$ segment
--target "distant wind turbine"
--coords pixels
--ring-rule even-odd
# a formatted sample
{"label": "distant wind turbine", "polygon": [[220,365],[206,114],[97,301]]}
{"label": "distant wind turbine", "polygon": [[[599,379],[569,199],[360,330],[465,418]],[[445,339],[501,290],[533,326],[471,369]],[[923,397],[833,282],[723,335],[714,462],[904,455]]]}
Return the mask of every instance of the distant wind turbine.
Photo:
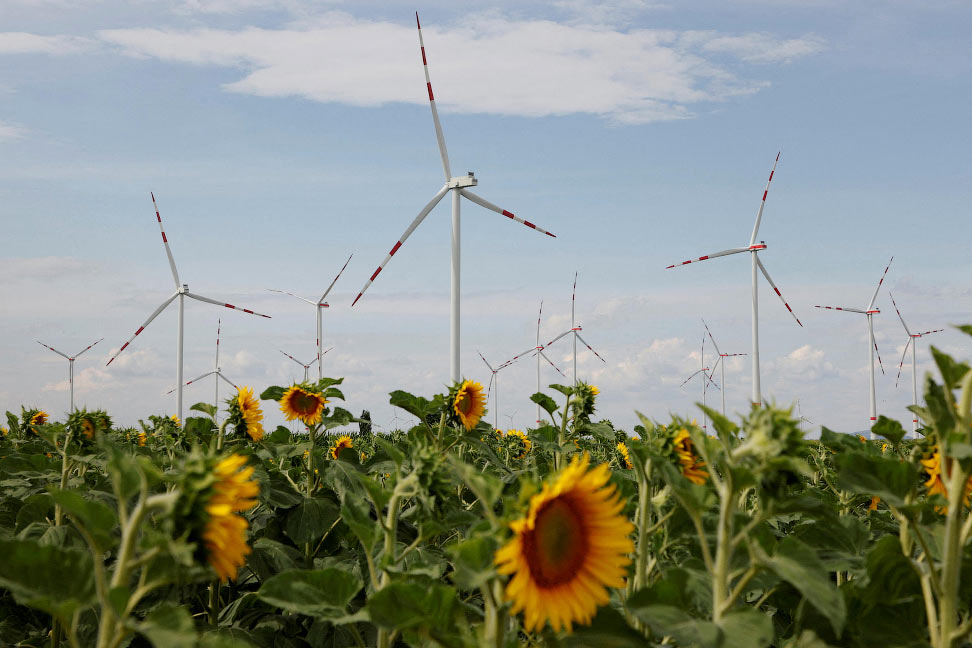
{"label": "distant wind turbine", "polygon": [[43,346],[67,359],[69,363],[70,404],[70,411],[72,414],[75,410],[74,401],[74,363],[76,358],[103,340],[105,338],[101,338],[72,356],[70,356],[50,346],[39,341],[36,341]]}
{"label": "distant wind turbine", "polygon": [[[211,375],[217,376],[214,381],[215,387],[214,403],[218,414],[219,402],[219,380],[222,379],[234,388],[238,389],[237,385],[228,379],[221,371],[219,359],[221,324],[221,319],[218,319],[218,323],[216,343],[216,348],[214,370],[201,375],[185,383],[186,387],[187,386]],[[177,390],[174,388],[166,393],[170,394]]]}
{"label": "distant wind turbine", "polygon": [[[303,382],[307,383],[309,379],[308,375],[309,369],[312,365],[314,361],[320,359],[316,356],[310,361],[306,363],[299,360],[293,356],[281,350],[279,351],[286,356],[299,365],[303,367],[304,373]],[[333,347],[328,349],[323,353],[326,353],[333,349]]]}
{"label": "distant wind turbine", "polygon": [[575,324],[575,304],[577,277],[577,272],[575,272],[574,284],[572,293],[571,316],[571,328],[555,337],[544,346],[549,347],[555,342],[567,335],[573,334],[573,375],[575,387],[578,383],[577,372],[577,341],[579,340],[603,363],[607,362],[580,336],[579,331],[583,330],[581,326]]}
{"label": "distant wind turbine", "polygon": [[479,184],[472,171],[463,176],[452,176],[445,142],[433,94],[419,19],[416,12],[416,17],[422,57],[434,126],[446,182],[419,213],[367,281],[353,302],[352,306],[357,302],[399,249],[430,212],[448,192],[452,193],[451,283],[450,306],[450,378],[453,384],[461,380],[460,361],[460,198],[463,197],[483,207],[549,236],[554,235],[474,194],[468,188]]}
{"label": "distant wind turbine", "polygon": [[189,292],[188,284],[181,284],[179,277],[153,193],[152,199],[163,242],[174,281],[176,292],[162,303],[110,359],[106,365],[110,365],[145,328],[171,303],[178,297],[177,359],[177,415],[179,420],[183,421],[183,358],[184,336],[184,298],[189,297],[193,299],[244,312],[248,314],[266,318],[271,317],[266,315],[244,308]]}
{"label": "distant wind turbine", "polygon": [[866,308],[862,310],[853,308],[815,305],[816,308],[865,314],[867,323],[869,340],[868,349],[869,375],[869,418],[868,433],[871,437],[870,427],[874,425],[877,419],[876,406],[874,360],[875,353],[877,357],[883,375],[884,371],[874,335],[872,316],[880,313],[880,310],[874,307],[880,288],[894,258],[892,256]]}
{"label": "distant wind turbine", "polygon": [[767,249],[766,245],[762,240],[757,244],[756,240],[769,189],[780,156],[778,152],[764,191],[757,214],[749,245],[745,247],[729,249],[670,265],[666,269],[677,267],[718,257],[744,252],[751,252],[752,317],[752,403],[756,406],[761,406],[762,402],[760,382],[758,332],[758,295],[757,268],[760,270],[786,308],[802,328],[802,324],[784,298],[758,257],[758,252]]}
{"label": "distant wind turbine", "polygon": [[503,363],[499,365],[494,369],[480,352],[476,351],[491,372],[491,376],[488,387],[487,398],[487,404],[489,399],[490,391],[495,383],[495,392],[493,392],[494,404],[494,428],[498,430],[498,372],[512,364],[512,360]]}
{"label": "distant wind turbine", "polygon": [[[540,360],[541,356],[545,360],[559,373],[566,378],[566,376],[543,352],[545,346],[540,344],[540,326],[542,315],[542,302],[541,300],[538,318],[537,328],[536,345],[520,353],[515,356],[505,364],[511,363],[526,355],[531,353],[537,357],[537,392],[541,392],[541,381]],[[537,403],[537,418],[536,423],[538,427],[542,425],[541,410],[539,403]]]}
{"label": "distant wind turbine", "polygon": [[[684,386],[698,374],[702,374],[702,401],[703,407],[706,406],[706,399],[707,387],[709,383],[718,388],[718,386],[712,379],[710,373],[710,368],[705,366],[704,355],[704,347],[705,335],[703,335],[702,340],[700,359],[701,368],[694,372],[681,383],[680,387]],[[703,408],[703,431],[707,431],[707,414]]]}
{"label": "distant wind turbine", "polygon": [[[903,351],[895,386],[897,387],[900,378],[904,360],[910,344],[912,351],[912,367],[913,389],[913,403],[917,408],[918,402],[916,368],[916,351],[917,339],[927,335],[943,331],[945,329],[937,329],[914,334],[910,332],[889,290],[889,295],[891,299],[900,320],[909,338]],[[912,412],[913,432],[913,436],[917,438],[918,420],[917,415]]]}
{"label": "distant wind turbine", "polygon": [[721,366],[721,379],[722,389],[720,390],[722,394],[722,413],[725,418],[726,415],[726,409],[725,396],[727,389],[725,377],[725,368],[726,362],[724,358],[742,356],[747,355],[743,353],[723,354],[720,350],[703,318],[703,323],[707,333],[715,348],[719,358],[711,371],[714,372],[716,366]]}

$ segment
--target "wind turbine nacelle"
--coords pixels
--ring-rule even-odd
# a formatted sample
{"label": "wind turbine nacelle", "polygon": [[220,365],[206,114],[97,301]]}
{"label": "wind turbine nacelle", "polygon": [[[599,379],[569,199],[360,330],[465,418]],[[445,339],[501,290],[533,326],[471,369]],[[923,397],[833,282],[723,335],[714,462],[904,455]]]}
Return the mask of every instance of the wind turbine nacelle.
{"label": "wind turbine nacelle", "polygon": [[768,247],[767,246],[766,244],[761,242],[760,244],[756,244],[749,246],[749,250],[753,251],[764,250]]}
{"label": "wind turbine nacelle", "polygon": [[450,178],[447,184],[449,189],[469,187],[478,185],[478,181],[475,177],[473,172],[470,171],[466,176],[461,176]]}
{"label": "wind turbine nacelle", "polygon": [[872,314],[879,314],[881,311],[878,309],[873,309],[865,312],[865,314],[871,315]]}

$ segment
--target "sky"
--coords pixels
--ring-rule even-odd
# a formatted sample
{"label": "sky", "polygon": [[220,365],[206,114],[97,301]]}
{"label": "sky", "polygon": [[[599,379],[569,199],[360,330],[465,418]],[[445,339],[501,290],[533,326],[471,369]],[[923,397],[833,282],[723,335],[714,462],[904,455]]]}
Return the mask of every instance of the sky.
{"label": "sky", "polygon": [[[304,370],[279,351],[307,360],[315,355],[315,308],[269,288],[317,300],[352,253],[324,314],[325,375],[344,378],[345,409],[369,412],[380,429],[409,426],[414,418],[389,406],[388,394],[397,388],[428,397],[448,389],[451,202],[445,198],[420,225],[353,308],[361,287],[443,181],[415,26],[419,11],[431,78],[454,176],[476,172],[477,194],[557,235],[549,238],[465,200],[461,206],[462,273],[461,364],[463,375],[489,386],[491,375],[478,353],[495,366],[536,344],[538,310],[542,300],[541,344],[570,328],[571,289],[577,272],[576,324],[604,362],[579,345],[578,377],[599,386],[598,413],[629,432],[640,413],[662,422],[672,414],[700,418],[701,382],[684,378],[717,360],[710,339],[702,350],[703,317],[723,353],[751,353],[750,259],[740,254],[667,270],[668,264],[747,244],[770,170],[781,151],[757,238],[768,246],[759,257],[801,322],[799,326],[759,276],[760,367],[764,400],[792,407],[809,429],[863,430],[868,418],[868,330],[864,316],[816,309],[815,304],[865,308],[890,258],[894,258],[876,302],[875,335],[884,371],[876,376],[878,412],[911,424],[910,351],[896,380],[907,337],[888,296],[890,289],[911,331],[947,330],[918,340],[918,376],[933,370],[929,344],[965,360],[972,356],[972,340],[950,326],[972,322],[972,266],[968,251],[972,172],[968,159],[972,8],[967,2],[772,0],[669,2],[642,0],[459,3],[436,0],[418,3],[324,0],[5,0],[0,9],[0,411],[39,406],[62,420],[69,408],[68,363],[36,341],[71,354],[104,337],[75,363],[77,406],[106,409],[121,426],[175,409],[176,309],[172,304],[108,367],[105,363],[174,289],[149,192],[154,192],[181,279],[195,293],[271,315],[269,320],[187,299],[185,311],[185,379],[213,370],[217,320],[221,320],[220,367],[230,381],[257,389],[300,381]],[[498,373],[499,401],[491,391],[487,418],[505,429],[535,425],[536,360],[525,357]],[[751,355],[729,358],[705,399],[738,415],[750,407]],[[572,381],[569,336],[544,350],[563,375],[543,361],[541,386]],[[185,388],[185,405],[214,399],[212,377]],[[284,423],[275,403],[266,402],[267,425]]]}

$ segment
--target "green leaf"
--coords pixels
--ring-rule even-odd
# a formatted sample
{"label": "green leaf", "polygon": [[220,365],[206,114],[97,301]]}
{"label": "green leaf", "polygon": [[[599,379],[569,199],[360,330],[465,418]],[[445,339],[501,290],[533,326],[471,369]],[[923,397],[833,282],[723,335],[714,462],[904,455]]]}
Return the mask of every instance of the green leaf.
{"label": "green leaf", "polygon": [[218,410],[217,406],[204,402],[193,404],[189,409],[193,411],[198,411],[206,414],[210,416],[210,417],[214,417]]}
{"label": "green leaf", "polygon": [[53,490],[51,494],[56,503],[60,505],[64,512],[73,517],[90,535],[100,551],[107,551],[116,542],[113,532],[117,522],[116,513],[103,503],[84,499],[77,491],[59,490]]}
{"label": "green leaf", "polygon": [[565,639],[565,645],[571,648],[587,648],[594,646],[601,648],[640,648],[646,645],[644,637],[632,628],[618,611],[606,606],[598,609],[597,613],[589,626],[575,626],[573,632]]}
{"label": "green leaf", "polygon": [[616,432],[614,428],[606,423],[601,422],[589,423],[582,426],[578,430],[580,434],[589,434],[603,442],[610,444],[613,448],[616,442]]}
{"label": "green leaf", "polygon": [[207,437],[215,432],[214,425],[212,419],[197,417],[188,417],[185,421],[184,428],[184,432],[188,438],[194,438]]}
{"label": "green leaf", "polygon": [[569,397],[573,394],[574,388],[571,386],[556,384],[551,384],[547,386]]}
{"label": "green leaf", "polygon": [[968,364],[955,361],[952,357],[936,348],[933,344],[930,348],[931,352],[945,384],[948,389],[952,390],[958,387],[963,377],[970,369]]}
{"label": "green leaf", "polygon": [[843,597],[831,581],[828,573],[814,551],[807,545],[792,537],[786,537],[777,545],[776,552],[768,561],[767,566],[782,579],[790,583],[814,606],[828,619],[835,633],[840,635],[846,619],[846,610]]}
{"label": "green leaf", "polygon": [[374,439],[376,443],[392,460],[395,464],[396,468],[400,468],[405,459],[405,454],[401,451],[390,441],[378,435],[374,435]]}
{"label": "green leaf", "polygon": [[894,445],[899,444],[904,437],[906,433],[901,424],[897,419],[890,419],[883,415],[880,415],[878,421],[872,426],[871,431],[887,439]]}
{"label": "green leaf", "polygon": [[305,499],[305,500],[287,514],[285,526],[285,533],[297,544],[319,541],[324,534],[339,516],[338,506],[331,500],[319,498]]}
{"label": "green leaf", "polygon": [[272,400],[279,401],[288,388],[279,386],[270,386],[261,393],[260,398],[262,400]]}
{"label": "green leaf", "polygon": [[261,490],[260,497],[268,503],[279,509],[284,509],[292,507],[303,501],[303,496],[296,492],[289,481],[278,473],[275,473],[270,476],[269,487]]}
{"label": "green leaf", "polygon": [[151,612],[144,620],[136,626],[138,631],[148,639],[155,648],[168,648],[172,646],[193,646],[197,636],[192,618],[185,607],[169,604],[164,604]]}
{"label": "green leaf", "polygon": [[715,648],[720,644],[721,632],[716,625],[708,621],[695,619],[682,609],[667,605],[647,605],[629,609],[636,618],[650,626],[654,634],[660,637],[669,636],[673,637],[680,645],[704,648]]}
{"label": "green leaf", "polygon": [[276,444],[289,444],[291,436],[290,430],[284,426],[280,425],[267,437],[265,437],[265,441]]}
{"label": "green leaf", "polygon": [[423,585],[411,582],[393,582],[370,597],[366,606],[373,622],[383,628],[402,630],[421,626],[435,628],[448,628],[453,612],[458,603],[454,589],[440,584]]}
{"label": "green leaf", "polygon": [[284,610],[309,616],[328,619],[341,617],[347,614],[347,607],[350,602],[361,589],[363,584],[357,576],[347,571],[334,568],[313,571],[297,569],[285,571],[270,578],[264,582],[257,593],[261,600]]}
{"label": "green leaf", "polygon": [[371,552],[377,542],[381,529],[376,520],[371,517],[371,507],[361,496],[349,491],[345,491],[344,502],[341,509],[341,515],[344,522],[358,538],[366,551]]}
{"label": "green leaf", "polygon": [[271,539],[263,537],[254,541],[252,551],[247,560],[247,567],[251,569],[262,582],[270,577],[286,570],[296,568],[301,562],[303,555],[292,547]]}
{"label": "green leaf", "polygon": [[766,648],[772,644],[774,637],[774,629],[770,616],[755,609],[741,609],[727,615],[720,621],[719,626],[723,632],[722,648]]}
{"label": "green leaf", "polygon": [[416,396],[401,390],[397,390],[390,393],[390,404],[414,415],[424,422],[427,416],[436,412],[436,407],[434,403],[424,398]]}
{"label": "green leaf", "polygon": [[16,520],[15,533],[19,533],[30,524],[35,523],[47,523],[48,519],[53,519],[53,510],[54,504],[53,499],[49,493],[37,493],[26,498],[17,513]]}
{"label": "green leaf", "polygon": [[551,415],[558,409],[557,405],[553,398],[541,392],[537,392],[530,396],[530,400],[540,406],[546,412]]}
{"label": "green leaf", "polygon": [[343,408],[335,407],[331,415],[321,418],[325,429],[331,429],[337,427],[347,426],[354,418],[353,414]]}
{"label": "green leaf", "polygon": [[912,464],[898,459],[867,455],[860,452],[846,452],[837,456],[836,463],[838,470],[838,486],[856,493],[869,496],[878,496],[891,505],[902,506],[908,493],[914,489],[918,482],[917,468]]}
{"label": "green leaf", "polygon": [[24,540],[0,540],[0,587],[8,589],[19,603],[47,612],[68,623],[75,611],[92,605],[95,601],[95,587],[92,562],[89,552],[62,548]]}
{"label": "green leaf", "polygon": [[483,498],[479,505],[487,508],[492,509],[502,493],[503,489],[503,484],[497,476],[480,470],[469,464],[458,460],[453,460],[449,462],[457,474],[475,493]]}
{"label": "green leaf", "polygon": [[498,541],[491,536],[476,536],[450,546],[448,551],[452,558],[455,571],[452,575],[453,582],[461,589],[473,590],[489,582],[496,575],[493,562],[495,553],[498,547]]}

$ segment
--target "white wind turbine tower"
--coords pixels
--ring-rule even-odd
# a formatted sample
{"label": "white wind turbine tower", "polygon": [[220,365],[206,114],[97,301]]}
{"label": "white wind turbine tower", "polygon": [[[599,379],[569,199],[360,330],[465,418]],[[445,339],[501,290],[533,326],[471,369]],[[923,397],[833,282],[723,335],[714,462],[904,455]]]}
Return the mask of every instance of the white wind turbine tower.
{"label": "white wind turbine tower", "polygon": [[[215,375],[216,379],[214,380],[215,386],[214,403],[217,409],[218,414],[219,402],[219,380],[222,379],[235,389],[238,389],[237,385],[228,379],[221,371],[219,360],[220,341],[221,323],[221,319],[218,319],[218,325],[216,343],[216,349],[214,370],[201,375],[185,383],[186,387],[191,384],[211,375]],[[167,394],[173,393],[177,388],[168,391]]]}
{"label": "white wind turbine tower", "polygon": [[727,389],[725,377],[725,368],[726,362],[724,358],[742,356],[747,355],[743,353],[723,354],[715,341],[703,318],[703,323],[707,333],[715,348],[719,358],[711,371],[714,372],[716,367],[721,365],[721,379],[722,389],[720,390],[722,394],[722,413],[725,418],[726,410],[725,395]]}
{"label": "white wind turbine tower", "polygon": [[[518,354],[504,364],[509,364],[514,362],[528,353],[533,353],[537,359],[537,392],[541,392],[541,384],[540,361],[541,356],[545,360],[559,373],[566,378],[566,376],[543,352],[545,346],[540,344],[540,325],[542,314],[542,300],[541,302],[538,316],[536,346],[526,350]],[[538,402],[537,407],[537,418],[536,423],[538,427],[542,425],[541,408]]]}
{"label": "white wind turbine tower", "polygon": [[[293,356],[281,350],[279,351],[286,356],[299,365],[303,367],[304,373],[303,382],[308,382],[309,378],[308,374],[310,366],[314,363],[314,361],[320,359],[316,356],[311,360],[309,362],[305,363],[299,360]],[[323,353],[326,353],[333,349],[333,347],[328,349]]]}
{"label": "white wind turbine tower", "polygon": [[36,341],[43,346],[63,357],[69,361],[69,373],[70,395],[70,411],[72,414],[75,410],[74,401],[74,363],[76,358],[103,340],[103,337],[72,356],[70,356],[54,348],[39,341]]}
{"label": "white wind turbine tower", "polygon": [[[710,373],[710,368],[705,366],[704,355],[704,344],[705,336],[703,335],[701,348],[700,361],[701,368],[694,372],[681,383],[680,387],[684,386],[697,375],[701,373],[703,375],[702,382],[702,405],[706,406],[706,399],[707,387],[709,383],[718,388],[718,386],[712,379]],[[707,414],[703,409],[703,431],[707,431]]]}
{"label": "white wind turbine tower", "polygon": [[423,64],[436,136],[446,182],[422,209],[364,285],[352,304],[356,303],[407,239],[431,211],[448,192],[452,193],[451,285],[450,304],[450,378],[453,383],[461,381],[460,360],[460,198],[463,197],[487,209],[523,224],[532,229],[552,237],[556,236],[471,192],[468,188],[479,184],[472,171],[463,176],[452,177],[445,141],[437,112],[431,84],[420,24],[416,12],[416,18]]}
{"label": "white wind turbine tower", "polygon": [[[901,322],[909,338],[902,355],[896,380],[896,388],[900,379],[904,360],[910,344],[912,351],[913,404],[917,407],[918,403],[916,367],[916,351],[917,339],[927,335],[943,331],[945,329],[937,329],[914,334],[910,332],[889,290],[889,295]],[[912,412],[913,432],[913,436],[917,439],[918,420],[917,415]]]}
{"label": "white wind turbine tower", "polygon": [[579,340],[599,359],[606,364],[605,360],[580,336],[579,331],[583,330],[581,326],[575,324],[575,304],[577,276],[576,270],[572,294],[571,323],[571,328],[555,337],[544,346],[548,347],[558,340],[570,334],[573,334],[573,374],[575,387],[578,383],[577,372],[577,341]]}
{"label": "white wind turbine tower", "polygon": [[877,421],[875,387],[874,358],[876,354],[883,375],[884,371],[874,335],[872,316],[880,313],[880,310],[873,307],[884,279],[893,260],[892,256],[876,288],[870,301],[864,310],[845,307],[821,306],[817,305],[814,307],[830,310],[844,311],[862,314],[866,315],[869,342],[868,349],[869,377],[869,415],[868,436],[873,438],[870,428]]}
{"label": "white wind turbine tower", "polygon": [[325,352],[322,349],[323,342],[322,331],[322,313],[324,308],[329,308],[329,304],[325,300],[327,296],[349,263],[353,255],[352,254],[329,286],[325,291],[317,302],[312,301],[286,291],[274,289],[267,289],[271,291],[289,295],[309,304],[315,307],[317,318],[316,322],[318,363],[319,379],[323,378],[323,356]]}
{"label": "white wind turbine tower", "polygon": [[169,246],[155,199],[152,192],[152,199],[163,242],[176,288],[176,292],[163,302],[109,360],[107,366],[111,364],[144,329],[171,303],[178,297],[177,360],[177,415],[179,420],[183,421],[183,357],[184,335],[184,298],[186,297],[266,318],[270,316],[189,292],[188,285],[180,282],[174,259]]}
{"label": "white wind turbine tower", "polygon": [[489,382],[487,396],[487,402],[488,404],[491,387],[495,384],[496,388],[493,398],[494,398],[494,429],[498,429],[498,372],[512,364],[513,360],[507,361],[499,365],[494,369],[480,352],[476,351],[489,369],[491,373],[491,377]]}
{"label": "white wind turbine tower", "polygon": [[668,269],[713,258],[744,252],[751,252],[752,319],[752,404],[760,407],[762,403],[760,381],[758,331],[758,296],[757,267],[764,276],[795,320],[802,328],[802,324],[784,298],[758,257],[758,252],[767,248],[766,244],[761,240],[758,244],[756,240],[769,189],[780,155],[778,153],[765,188],[756,217],[749,245],[745,247],[729,249],[681,262],[667,267]]}

